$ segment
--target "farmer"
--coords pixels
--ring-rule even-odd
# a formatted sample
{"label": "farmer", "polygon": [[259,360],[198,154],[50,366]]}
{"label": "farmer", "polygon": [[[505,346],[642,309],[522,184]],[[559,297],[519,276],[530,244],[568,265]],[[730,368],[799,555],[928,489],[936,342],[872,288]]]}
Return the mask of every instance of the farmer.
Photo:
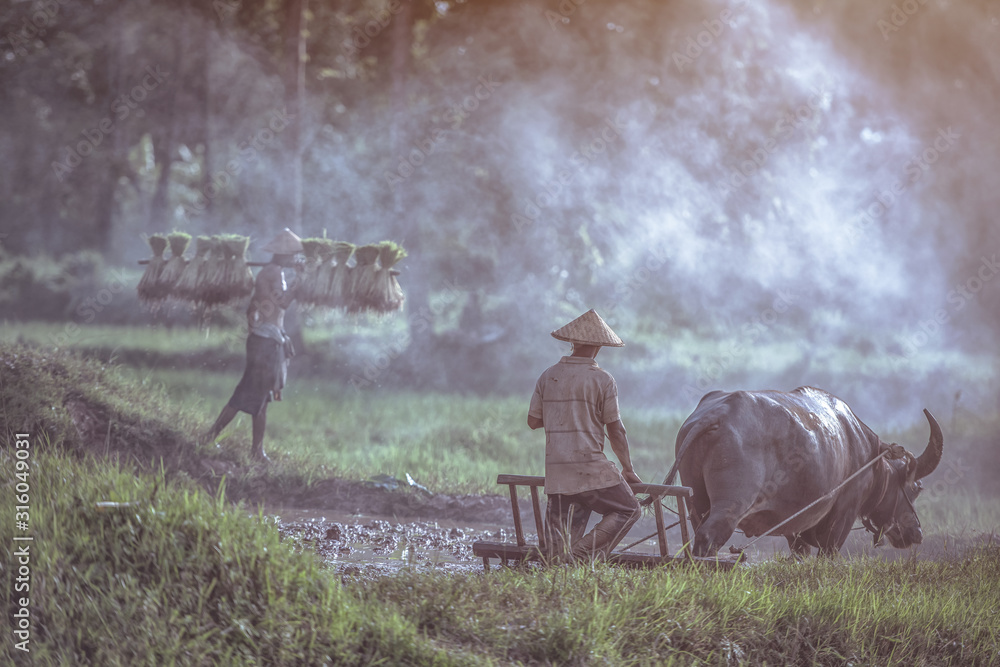
{"label": "farmer", "polygon": [[267,461],[263,448],[267,406],[270,401],[279,401],[286,380],[288,361],[295,354],[290,340],[283,328],[285,311],[294,299],[298,279],[289,287],[284,279],[283,268],[299,266],[293,258],[303,250],[300,238],[287,228],[262,248],[266,252],[273,253],[271,261],[262,268],[256,278],[253,293],[247,310],[248,330],[245,371],[233,394],[206,436],[206,441],[212,442],[241,410],[252,416],[252,457]]}
{"label": "farmer", "polygon": [[[595,358],[602,346],[622,347],[624,343],[592,308],[573,321],[551,333],[554,338],[573,343],[572,352],[543,372],[538,381],[530,403],[527,424],[533,430],[544,426],[546,437],[545,462],[545,491],[548,497],[545,525],[545,542],[549,556],[566,561],[606,557],[624,537],[641,514],[639,505],[628,483],[642,483],[632,466],[626,432],[620,417],[616,382],[608,372],[598,367]],[[622,472],[604,454],[605,425],[612,449],[622,465]],[[603,517],[590,533],[583,535],[592,510]]]}

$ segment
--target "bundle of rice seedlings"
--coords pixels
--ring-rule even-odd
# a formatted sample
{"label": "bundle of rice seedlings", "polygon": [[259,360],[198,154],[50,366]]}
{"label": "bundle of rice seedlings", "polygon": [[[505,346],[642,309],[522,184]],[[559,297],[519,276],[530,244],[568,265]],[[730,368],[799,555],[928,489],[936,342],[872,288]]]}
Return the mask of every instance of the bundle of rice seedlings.
{"label": "bundle of rice seedlings", "polygon": [[320,263],[315,278],[316,304],[334,308],[338,305],[332,297],[330,292],[330,288],[336,268],[335,255],[335,248],[336,242],[324,238],[324,243],[319,250]]}
{"label": "bundle of rice seedlings", "polygon": [[371,244],[356,248],[355,254],[357,263],[352,272],[350,295],[347,305],[348,312],[356,313],[378,309],[375,295],[378,284],[378,270],[376,265],[379,255],[379,245]]}
{"label": "bundle of rice seedlings", "polygon": [[408,255],[402,246],[391,241],[384,241],[378,245],[379,251],[379,266],[373,290],[372,300],[375,305],[374,309],[382,313],[388,313],[402,309],[405,296],[396,278],[396,272],[392,267]]}
{"label": "bundle of rice seedlings", "polygon": [[140,280],[137,289],[139,298],[142,302],[156,306],[162,301],[159,290],[159,276],[166,263],[163,254],[167,246],[167,238],[160,234],[154,234],[147,239],[154,255],[149,259],[144,273]]}
{"label": "bundle of rice seedlings", "polygon": [[354,268],[348,264],[356,248],[353,244],[342,242],[335,242],[332,249],[332,262],[329,280],[327,284],[325,305],[332,307],[347,307],[350,301],[351,290]]}
{"label": "bundle of rice seedlings", "polygon": [[200,291],[200,285],[203,280],[211,247],[210,243],[211,239],[206,236],[198,236],[196,240],[195,257],[188,263],[174,288],[173,294],[176,298],[189,301],[197,304],[201,302]]}
{"label": "bundle of rice seedlings", "polygon": [[319,253],[319,246],[318,239],[310,238],[302,238],[304,260],[299,284],[297,288],[297,299],[300,303],[307,304],[312,304],[314,301],[315,285],[315,275],[320,262]]}
{"label": "bundle of rice seedlings", "polygon": [[191,238],[189,234],[181,232],[173,232],[167,236],[172,255],[160,272],[157,283],[164,298],[168,296],[175,296],[175,288],[185,269],[187,263],[183,256],[189,246]]}
{"label": "bundle of rice seedlings", "polygon": [[329,273],[331,268],[330,261],[332,254],[333,241],[325,238],[307,238],[302,240],[305,263],[298,277],[298,285],[296,289],[296,299],[301,303],[311,305],[322,305],[325,297],[325,287],[329,279]]}
{"label": "bundle of rice seedlings", "polygon": [[227,301],[226,294],[226,278],[225,243],[218,235],[210,237],[209,242],[210,250],[202,278],[199,282],[199,301],[209,307],[221,305]]}
{"label": "bundle of rice seedlings", "polygon": [[249,245],[249,237],[230,234],[222,237],[222,241],[226,255],[224,287],[227,302],[237,301],[244,297],[248,296],[252,293],[254,284],[254,277],[247,263],[246,255]]}

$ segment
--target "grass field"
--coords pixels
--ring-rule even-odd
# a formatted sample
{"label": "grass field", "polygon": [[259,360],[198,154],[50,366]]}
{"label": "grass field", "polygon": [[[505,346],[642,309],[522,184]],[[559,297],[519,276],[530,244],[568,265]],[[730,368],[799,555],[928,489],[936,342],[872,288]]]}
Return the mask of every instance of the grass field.
{"label": "grass field", "polygon": [[[2,569],[0,601],[8,619],[22,608],[18,595],[30,598],[29,641],[31,664],[161,665],[166,664],[359,664],[472,665],[508,664],[627,665],[747,664],[884,665],[993,665],[1000,654],[1000,586],[1000,545],[983,545],[938,561],[851,559],[778,560],[729,572],[683,569],[625,571],[601,565],[459,574],[406,569],[393,576],[344,582],[310,554],[280,541],[269,518],[233,508],[221,492],[214,496],[156,473],[136,473],[107,462],[76,461],[50,444],[35,440],[29,476],[32,490],[30,588],[15,595],[15,567]],[[0,522],[0,550],[5,563],[13,562],[13,521]],[[0,646],[0,658],[9,664],[28,664],[9,637]],[[1,448],[0,465],[13,470],[13,450]],[[15,482],[9,476],[0,482],[0,493],[11,496]],[[100,500],[129,504],[119,509],[97,511]]]}
{"label": "grass field", "polygon": [[[543,474],[544,433],[531,431],[526,425],[527,403],[524,397],[483,397],[402,391],[364,392],[312,379],[301,379],[289,384],[282,401],[268,408],[268,447],[328,466],[343,476],[362,479],[385,473],[402,478],[408,473],[435,491],[455,493],[494,492],[497,472],[516,471],[526,474]],[[201,415],[202,423],[210,424],[216,413],[228,399],[239,378],[238,374],[207,374],[190,371],[144,371],[136,374],[148,383],[160,386],[180,407]],[[627,424],[634,462],[641,475],[662,478],[672,460],[673,437],[682,420],[648,410],[631,411]],[[250,418],[241,414],[221,436],[249,442]]]}
{"label": "grass field", "polygon": [[[495,493],[498,472],[543,474],[544,435],[525,426],[529,394],[485,396],[423,392],[385,387],[364,391],[314,376],[296,377],[293,373],[283,401],[269,406],[266,448],[313,472],[363,480],[382,474],[404,479],[407,474],[437,493]],[[211,424],[237,384],[240,371],[210,372],[181,367],[134,367],[118,362],[115,350],[143,349],[166,355],[196,354],[205,351],[242,357],[242,341],[237,337],[182,328],[83,327],[68,347],[92,350],[103,346],[116,373],[147,391],[157,391],[177,412],[184,437],[194,438]],[[953,425],[941,415],[946,431],[945,455],[940,470],[927,480],[921,502],[932,522],[951,534],[972,530],[987,532],[1000,524],[1000,484],[989,471],[1000,465],[994,442],[1000,427],[997,418],[960,420]],[[687,412],[680,409],[641,407],[623,402],[622,408],[636,470],[645,481],[660,482],[673,460],[674,437]],[[883,439],[919,451],[927,441],[927,427],[918,413],[908,427],[880,432]],[[55,325],[34,323],[0,328],[0,341],[18,338],[42,344],[63,330]],[[249,451],[250,418],[241,413],[220,438],[237,451]],[[377,325],[362,320],[342,324],[363,340],[378,337]],[[336,326],[325,330],[324,337],[344,334]],[[312,331],[314,344],[322,334]]]}
{"label": "grass field", "polygon": [[[4,471],[15,470],[13,432],[30,430],[35,442],[30,468],[32,532],[37,541],[30,566],[33,664],[291,664],[653,664],[990,665],[1000,660],[1000,547],[988,535],[1000,525],[1000,500],[984,480],[991,476],[987,446],[996,430],[969,427],[947,436],[939,486],[932,480],[917,503],[927,535],[970,536],[937,560],[813,559],[801,564],[783,558],[728,573],[681,569],[627,572],[598,565],[459,574],[409,569],[389,577],[343,581],[308,552],[280,541],[268,517],[238,509],[182,472],[202,460],[246,461],[250,438],[248,421],[235,422],[218,448],[197,445],[192,436],[208,425],[235,385],[236,375],[135,368],[75,358],[63,352],[0,343],[0,389],[4,430],[0,459]],[[542,436],[524,426],[525,397],[484,398],[396,391],[363,392],[304,378],[289,388],[288,401],[271,406],[268,442],[276,460],[267,468],[250,468],[225,483],[235,489],[251,485],[306,486],[325,476],[410,475],[437,491],[494,491],[497,471],[541,472]],[[643,477],[654,478],[666,469],[681,416],[639,409],[625,414],[637,466]],[[0,522],[2,603],[9,619],[19,607],[14,586],[13,521]],[[130,450],[141,456],[165,453],[162,473],[108,460],[101,452]],[[914,445],[926,441],[925,425],[882,437]],[[99,500],[134,503],[122,512],[97,512]],[[0,482],[1,497],[12,498],[18,479],[6,474]],[[6,640],[0,659],[22,658]],[[94,432],[87,418],[102,417],[108,425]],[[962,461],[947,478],[949,461]],[[67,406],[89,406],[76,414]]]}

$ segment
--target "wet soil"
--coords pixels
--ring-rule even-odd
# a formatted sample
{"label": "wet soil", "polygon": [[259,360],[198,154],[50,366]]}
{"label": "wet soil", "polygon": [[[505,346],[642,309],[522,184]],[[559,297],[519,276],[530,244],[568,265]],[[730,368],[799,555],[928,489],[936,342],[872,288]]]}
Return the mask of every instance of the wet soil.
{"label": "wet soil", "polygon": [[505,529],[497,527],[463,527],[443,525],[437,522],[419,522],[395,523],[380,519],[371,519],[356,523],[349,521],[336,521],[321,517],[294,519],[280,518],[277,527],[283,539],[315,552],[323,561],[340,573],[346,582],[353,578],[379,576],[393,573],[402,569],[458,571],[464,572],[483,571],[482,560],[472,554],[472,543],[481,540],[499,541],[514,540]]}

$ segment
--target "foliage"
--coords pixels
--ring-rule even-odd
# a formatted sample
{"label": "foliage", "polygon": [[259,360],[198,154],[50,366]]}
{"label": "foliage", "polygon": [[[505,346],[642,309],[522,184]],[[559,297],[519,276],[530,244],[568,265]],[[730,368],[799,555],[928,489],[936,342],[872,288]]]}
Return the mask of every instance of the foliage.
{"label": "foliage", "polygon": [[[410,276],[416,310],[428,304],[427,293],[454,282],[467,294],[480,324],[469,339],[528,342],[533,334],[510,323],[533,318],[554,325],[590,306],[617,310],[620,323],[632,326],[638,313],[656,312],[673,329],[708,320],[714,324],[754,316],[781,288],[794,288],[888,337],[936,312],[917,310],[970,277],[998,242],[989,213],[997,208],[994,189],[974,187],[993,161],[984,141],[1000,101],[992,88],[973,85],[959,63],[995,70],[991,5],[983,0],[942,8],[924,6],[900,29],[880,33],[893,3],[856,1],[807,8],[777,0],[741,10],[725,25],[715,18],[733,9],[726,2],[618,3],[601,0],[561,8],[550,3],[403,2],[395,13],[366,0],[308,5],[305,109],[287,109],[294,88],[285,33],[295,2],[109,2],[94,6],[35,2],[8,3],[0,12],[0,102],[8,118],[0,133],[8,159],[0,183],[6,246],[19,253],[97,248],[119,264],[144,255],[141,233],[176,226],[194,234],[233,229],[260,239],[286,224],[293,130],[304,134],[304,215],[299,232],[357,239],[398,238],[412,251],[400,281]],[[857,216],[949,122],[966,133],[954,163],[941,162],[859,239],[848,240]],[[821,113],[796,126],[744,190],[718,187],[774,135],[776,123],[812,95],[812,86],[827,87]],[[587,149],[616,118],[623,118],[617,143],[596,155]],[[990,345],[990,329],[978,328],[962,345]],[[640,277],[652,253],[663,253],[653,279]],[[995,290],[979,314],[994,326]],[[676,57],[692,47],[700,53],[684,68]],[[496,82],[495,90],[485,97],[480,78]]]}
{"label": "foliage", "polygon": [[[91,250],[82,250],[56,259],[43,254],[35,257],[0,255],[0,307],[11,317],[18,318],[30,314],[33,319],[62,320],[78,306],[82,294],[97,292],[101,279],[106,277],[109,272],[100,254]],[[126,285],[121,284],[119,291],[124,290]]]}

